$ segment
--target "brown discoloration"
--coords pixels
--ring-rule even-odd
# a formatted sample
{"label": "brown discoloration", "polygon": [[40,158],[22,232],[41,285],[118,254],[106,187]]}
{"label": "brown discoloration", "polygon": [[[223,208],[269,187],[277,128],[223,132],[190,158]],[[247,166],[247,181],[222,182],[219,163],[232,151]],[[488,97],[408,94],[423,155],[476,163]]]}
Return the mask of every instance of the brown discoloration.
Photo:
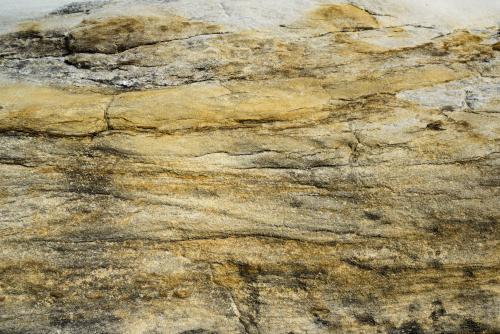
{"label": "brown discoloration", "polygon": [[221,33],[221,28],[216,25],[212,25],[200,22],[189,21],[181,17],[172,15],[163,17],[115,17],[98,20],[86,20],[82,21],[81,26],[76,28],[71,31],[69,39],[69,49],[73,52],[88,52],[111,53],[119,52],[142,45],[152,44],[164,41],[186,38],[191,36],[204,34]]}
{"label": "brown discoloration", "polygon": [[18,31],[21,35],[26,36],[39,36],[42,30],[40,23],[35,21],[25,21],[27,22],[23,22],[18,25]]}
{"label": "brown discoloration", "polygon": [[438,41],[440,45],[446,52],[450,52],[462,62],[481,59],[490,59],[493,55],[493,46],[482,43],[483,39],[479,36],[467,31],[457,31],[447,36],[444,37]]}
{"label": "brown discoloration", "polygon": [[309,20],[309,25],[314,28],[321,28],[336,31],[352,31],[368,29],[374,29],[379,27],[377,20],[369,13],[363,9],[350,4],[339,4],[337,5],[323,5],[309,14],[308,18]]}

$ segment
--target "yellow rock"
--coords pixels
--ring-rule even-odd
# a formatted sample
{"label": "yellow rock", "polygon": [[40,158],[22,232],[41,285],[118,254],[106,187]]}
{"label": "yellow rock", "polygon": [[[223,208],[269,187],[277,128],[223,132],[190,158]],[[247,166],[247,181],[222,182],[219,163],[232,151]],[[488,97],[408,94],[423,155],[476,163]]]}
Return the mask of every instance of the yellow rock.
{"label": "yellow rock", "polygon": [[118,96],[109,111],[110,124],[113,129],[153,129],[166,132],[187,129],[200,129],[214,127],[232,127],[249,126],[257,124],[290,121],[301,121],[318,119],[323,117],[327,114],[320,108],[329,101],[329,94],[319,85],[318,81],[305,79],[256,82],[237,82],[225,84],[200,84],[149,91],[125,93]]}
{"label": "yellow rock", "polygon": [[86,135],[106,130],[105,111],[113,97],[94,93],[75,93],[53,88],[19,84],[3,84],[0,88],[0,129],[4,131],[11,130],[33,132],[46,132],[55,134],[78,135]]}
{"label": "yellow rock", "polygon": [[339,77],[329,81],[326,87],[333,98],[346,99],[352,99],[375,94],[386,93],[395,93],[399,91],[408,89],[431,86],[431,85],[446,82],[463,78],[471,75],[471,73],[465,66],[460,66],[454,69],[441,65],[426,65],[426,66],[404,69],[399,69],[384,73],[383,72],[373,73],[373,72],[366,76],[352,82],[341,81]]}
{"label": "yellow rock", "polygon": [[360,30],[379,28],[377,20],[369,13],[363,9],[349,4],[337,4],[335,5],[324,5],[313,11],[307,17],[309,27],[316,28],[327,29],[331,31]]}

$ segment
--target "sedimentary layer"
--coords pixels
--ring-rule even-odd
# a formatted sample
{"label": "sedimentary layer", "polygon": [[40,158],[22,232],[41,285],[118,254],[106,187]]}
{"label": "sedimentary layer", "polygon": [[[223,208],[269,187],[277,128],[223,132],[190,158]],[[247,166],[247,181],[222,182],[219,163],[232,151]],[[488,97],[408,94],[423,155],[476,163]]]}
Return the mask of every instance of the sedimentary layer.
{"label": "sedimentary layer", "polygon": [[205,14],[195,17],[191,1],[181,0],[172,3],[146,2],[134,5],[118,1],[72,4],[0,36],[0,333],[375,333],[495,333],[499,332],[498,243],[500,160],[500,97],[498,26],[437,22],[433,27],[418,23],[417,13],[379,2],[290,4],[277,22],[263,19],[257,5],[205,2]]}

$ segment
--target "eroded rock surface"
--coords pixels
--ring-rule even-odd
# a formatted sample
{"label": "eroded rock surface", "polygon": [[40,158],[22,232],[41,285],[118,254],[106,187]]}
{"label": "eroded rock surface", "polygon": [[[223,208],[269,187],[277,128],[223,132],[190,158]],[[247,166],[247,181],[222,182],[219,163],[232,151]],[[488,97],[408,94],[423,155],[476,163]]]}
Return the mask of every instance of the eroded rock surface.
{"label": "eroded rock surface", "polygon": [[[18,29],[0,36],[0,333],[391,333],[499,333],[499,265],[500,97],[498,27],[490,24],[498,7],[481,0],[468,15],[459,0],[448,17],[435,5],[433,13],[425,16],[416,3],[372,0],[351,2],[299,1],[282,2],[172,1],[105,1],[69,4],[39,19],[19,24]],[[472,19],[458,24],[459,15]]]}

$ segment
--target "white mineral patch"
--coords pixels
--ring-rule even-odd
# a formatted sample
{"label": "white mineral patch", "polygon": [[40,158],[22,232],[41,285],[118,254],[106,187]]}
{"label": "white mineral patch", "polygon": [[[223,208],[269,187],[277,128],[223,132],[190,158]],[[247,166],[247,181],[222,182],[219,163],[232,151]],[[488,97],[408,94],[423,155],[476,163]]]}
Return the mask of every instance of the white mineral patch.
{"label": "white mineral patch", "polygon": [[[241,29],[270,28],[293,22],[300,18],[309,10],[321,4],[344,3],[352,3],[362,7],[377,15],[378,20],[385,26],[399,25],[413,25],[433,27],[443,31],[472,27],[476,28],[498,26],[500,18],[500,1],[484,0],[358,0],[351,1],[305,0],[206,0],[202,1],[196,0],[144,0],[140,1],[122,0],[113,0],[107,8],[95,11],[92,15],[96,15],[113,12],[113,8],[119,8],[122,14],[124,8],[128,8],[131,14],[137,13],[138,8],[152,5],[169,10],[190,18],[210,21]],[[17,22],[31,18],[44,16],[59,7],[75,1],[69,0],[1,0],[0,31],[14,27]]]}
{"label": "white mineral patch", "polygon": [[500,2],[489,0],[421,0],[417,1],[413,0],[357,0],[352,2],[369,9],[374,12],[391,16],[385,17],[384,21],[389,22],[394,20],[394,22],[438,27],[443,29],[447,29],[488,27],[498,25],[500,18]]}
{"label": "white mineral patch", "polygon": [[370,0],[344,1],[306,0],[278,0],[274,1],[262,0],[210,0],[206,1],[186,0],[169,2],[167,6],[175,9],[190,17],[213,20],[245,28],[268,27],[276,26],[280,24],[292,22],[298,19],[309,9],[321,4],[342,3],[352,3],[367,9],[371,12],[380,14],[379,20],[386,25],[396,25],[409,24],[431,26],[446,30],[450,30],[465,27],[487,27],[497,25],[500,19],[500,1],[482,0]]}
{"label": "white mineral patch", "polygon": [[455,81],[438,85],[432,87],[400,92],[397,96],[402,99],[410,101],[424,107],[435,108],[440,108],[456,110],[472,109],[478,111],[493,111],[488,107],[497,100],[500,95],[500,81],[496,78],[476,78],[470,79]]}
{"label": "white mineral patch", "polygon": [[0,32],[14,26],[17,22],[32,18],[39,17],[49,13],[55,9],[66,4],[73,2],[75,0],[0,0]]}

